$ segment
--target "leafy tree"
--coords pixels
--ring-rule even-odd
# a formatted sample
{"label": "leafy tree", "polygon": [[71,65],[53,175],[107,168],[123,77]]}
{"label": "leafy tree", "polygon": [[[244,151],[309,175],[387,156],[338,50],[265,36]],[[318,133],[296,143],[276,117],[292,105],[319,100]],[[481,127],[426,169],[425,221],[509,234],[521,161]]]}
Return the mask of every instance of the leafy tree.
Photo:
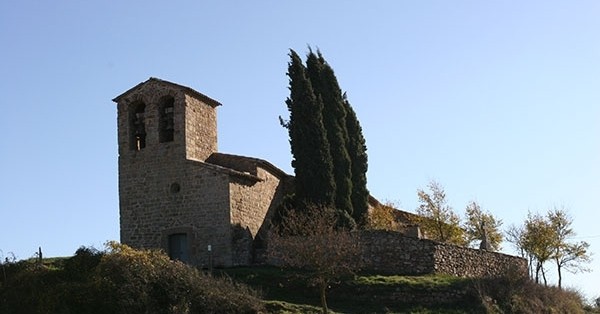
{"label": "leafy tree", "polygon": [[554,233],[554,240],[552,244],[552,257],[557,267],[558,279],[558,287],[562,289],[562,270],[564,269],[573,273],[591,271],[582,265],[582,263],[588,263],[592,260],[588,253],[589,244],[584,241],[572,243],[568,242],[570,238],[574,237],[576,234],[571,226],[573,221],[564,209],[555,208],[547,213],[547,217]]}
{"label": "leafy tree", "polygon": [[540,283],[540,274],[546,286],[547,285],[544,264],[549,261],[554,261],[557,267],[558,279],[558,287],[562,289],[562,269],[575,273],[589,271],[583,264],[590,262],[591,258],[588,252],[589,248],[589,244],[583,241],[579,242],[569,242],[569,239],[576,235],[572,227],[572,219],[564,209],[555,209],[549,210],[545,216],[529,213],[522,227],[512,227],[507,234],[510,242],[514,243],[516,247],[520,250],[521,255],[529,258],[530,270],[530,275],[535,278],[535,282]]}
{"label": "leafy tree", "polygon": [[352,274],[361,267],[361,254],[362,250],[360,242],[356,234],[347,229],[336,227],[338,219],[336,211],[329,208],[310,206],[302,210],[290,210],[283,214],[281,223],[270,230],[267,254],[272,260],[280,263],[284,266],[304,270],[301,274],[311,284],[318,288],[323,313],[327,313],[328,309],[326,297],[327,288],[331,282],[345,276]]}
{"label": "leafy tree", "polygon": [[489,243],[494,251],[499,251],[503,236],[499,229],[502,224],[502,221],[493,216],[491,213],[483,211],[478,203],[472,200],[467,206],[465,210],[466,214],[466,220],[463,227],[465,228],[467,242],[472,246],[477,240],[481,240],[485,237],[488,239]]}
{"label": "leafy tree", "polygon": [[296,199],[303,208],[310,204],[336,208],[339,226],[354,228],[357,222],[363,224],[367,216],[369,192],[366,187],[367,159],[365,142],[360,125],[352,108],[340,88],[334,72],[321,53],[309,51],[305,67],[299,56],[291,49],[290,54],[291,61],[288,65],[288,74],[290,86],[290,96],[286,102],[290,114],[288,122],[280,118],[282,125],[288,129],[292,154],[294,158],[292,163],[296,176]]}
{"label": "leafy tree", "polygon": [[400,229],[400,226],[395,217],[394,212],[395,209],[391,206],[382,204],[372,208],[371,212],[368,214],[365,225],[366,229],[377,230],[387,230],[396,231]]}
{"label": "leafy tree", "polygon": [[324,206],[333,206],[336,187],[333,172],[333,165],[326,133],[323,123],[323,103],[321,98],[316,97],[306,69],[301,59],[294,50],[290,50],[290,61],[288,65],[288,71],[290,95],[286,102],[290,115],[289,121],[282,124],[288,129],[291,149],[293,157],[292,165],[295,171],[295,188],[296,199],[299,204],[320,204]]}
{"label": "leafy tree", "polygon": [[542,215],[529,213],[524,226],[523,242],[524,250],[533,256],[535,260],[535,282],[539,283],[540,275],[541,273],[545,285],[547,285],[547,281],[545,273],[544,264],[551,259],[553,254],[552,247],[554,239],[554,232],[550,223]]}
{"label": "leafy tree", "polygon": [[460,218],[447,203],[444,188],[438,183],[432,180],[428,185],[431,195],[418,188],[417,193],[421,205],[416,209],[418,215],[422,217],[418,223],[428,237],[433,240],[460,245],[466,244],[464,237],[464,232],[460,225]]}
{"label": "leafy tree", "polygon": [[325,61],[320,52],[318,52],[318,56],[311,50],[307,57],[306,65],[308,74],[316,97],[322,101],[323,105],[322,116],[333,164],[333,175],[336,184],[335,197],[335,206],[337,210],[344,211],[351,215],[353,211],[351,199],[352,187],[352,179],[350,159],[347,149],[348,135],[346,127],[346,113],[339,85],[332,68]]}
{"label": "leafy tree", "polygon": [[348,136],[348,141],[347,148],[351,162],[352,184],[352,196],[353,216],[357,223],[361,224],[364,223],[365,218],[368,213],[368,204],[369,192],[367,188],[367,178],[368,162],[366,142],[362,132],[361,126],[355,112],[348,101],[345,92],[343,96],[347,114],[346,119],[346,125]]}

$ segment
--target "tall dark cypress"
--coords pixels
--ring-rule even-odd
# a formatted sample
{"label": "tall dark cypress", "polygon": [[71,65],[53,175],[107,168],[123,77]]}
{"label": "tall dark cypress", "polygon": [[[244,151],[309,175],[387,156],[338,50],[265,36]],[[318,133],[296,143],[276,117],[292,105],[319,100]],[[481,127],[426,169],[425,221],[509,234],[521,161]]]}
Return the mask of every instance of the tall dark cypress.
{"label": "tall dark cypress", "polygon": [[368,204],[369,192],[367,188],[367,180],[368,160],[366,142],[362,132],[362,129],[356,115],[347,98],[345,92],[343,98],[347,115],[346,120],[346,126],[349,137],[347,145],[352,167],[352,202],[354,211],[352,216],[359,225],[364,223],[368,210]]}
{"label": "tall dark cypress", "polygon": [[[323,103],[323,124],[326,131],[329,148],[333,163],[333,175],[336,185],[336,189],[334,198],[335,202],[335,206],[338,211],[345,212],[344,216],[350,218],[353,212],[353,208],[351,199],[352,187],[352,179],[350,159],[347,149],[348,135],[346,128],[346,113],[340,88],[332,68],[326,62],[319,51],[317,56],[311,50],[306,60],[308,76],[312,84],[314,93]],[[344,226],[348,223],[341,222]],[[350,225],[355,224],[351,222]]]}
{"label": "tall dark cypress", "polygon": [[288,71],[290,95],[286,102],[290,114],[290,118],[287,126],[289,133],[291,150],[293,157],[292,165],[295,171],[295,177],[296,200],[301,204],[315,204],[329,206],[334,205],[335,183],[333,176],[333,165],[323,121],[323,103],[314,93],[312,85],[307,75],[307,71],[296,51],[290,50],[290,61],[288,65]]}

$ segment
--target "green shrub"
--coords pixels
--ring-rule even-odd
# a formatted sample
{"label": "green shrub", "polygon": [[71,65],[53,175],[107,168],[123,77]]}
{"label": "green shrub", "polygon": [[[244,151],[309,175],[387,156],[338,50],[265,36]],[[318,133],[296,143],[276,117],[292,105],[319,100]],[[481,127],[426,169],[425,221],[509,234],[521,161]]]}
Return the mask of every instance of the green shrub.
{"label": "green shrub", "polygon": [[92,248],[81,247],[76,251],[74,256],[65,260],[63,264],[64,275],[67,280],[71,281],[80,280],[84,280],[88,278],[94,274],[94,269],[98,266],[104,253]]}
{"label": "green shrub", "polygon": [[479,280],[474,283],[475,289],[488,313],[584,313],[584,304],[582,296],[576,291],[560,289],[556,287],[547,287],[536,283],[525,276],[507,276],[502,278],[486,279]]}
{"label": "green shrub", "polygon": [[62,268],[53,268],[30,265],[14,265],[19,270],[11,273],[10,278],[0,286],[0,313],[57,313],[68,314],[125,313],[129,314],[142,313],[170,314],[179,313],[256,313],[263,310],[263,304],[255,292],[246,287],[222,278],[214,278],[180,262],[172,261],[161,251],[137,250],[115,243],[110,243],[107,252],[100,252],[94,249],[80,248],[73,257],[65,261]]}

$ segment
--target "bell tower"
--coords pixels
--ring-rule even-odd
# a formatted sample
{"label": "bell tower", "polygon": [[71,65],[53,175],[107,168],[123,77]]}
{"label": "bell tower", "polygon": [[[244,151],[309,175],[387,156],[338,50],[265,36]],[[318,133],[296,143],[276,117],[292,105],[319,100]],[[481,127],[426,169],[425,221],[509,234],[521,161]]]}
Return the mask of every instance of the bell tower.
{"label": "bell tower", "polygon": [[151,78],[139,84],[113,99],[118,105],[118,136],[120,163],[128,163],[130,158],[138,158],[143,155],[149,156],[177,155],[182,158],[204,161],[217,150],[216,108],[220,103],[188,87],[155,78]]}
{"label": "bell tower", "polygon": [[209,209],[188,201],[192,198],[202,196],[194,186],[190,177],[207,179],[205,174],[200,175],[197,169],[213,154],[217,152],[217,139],[216,108],[220,103],[188,87],[155,78],[150,78],[116,97],[113,101],[117,103],[119,167],[119,195],[121,242],[136,248],[163,248],[179,259],[190,259],[200,249],[191,247],[198,227],[193,225],[188,213],[201,212]]}

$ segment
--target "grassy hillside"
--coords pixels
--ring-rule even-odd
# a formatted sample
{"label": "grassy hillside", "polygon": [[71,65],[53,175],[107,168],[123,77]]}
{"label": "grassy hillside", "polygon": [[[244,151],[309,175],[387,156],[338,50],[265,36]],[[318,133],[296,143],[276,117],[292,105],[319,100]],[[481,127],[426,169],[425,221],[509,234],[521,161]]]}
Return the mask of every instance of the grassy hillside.
{"label": "grassy hillside", "polygon": [[[329,309],[337,313],[499,313],[600,313],[599,309],[585,304],[580,294],[575,291],[563,290],[536,284],[528,278],[509,276],[505,278],[485,279],[471,279],[440,275],[416,276],[385,276],[369,274],[344,279],[330,286],[327,294]],[[308,287],[301,278],[303,274],[297,271],[285,270],[273,267],[248,267],[222,270],[215,275],[228,276],[239,282],[243,282],[261,293],[269,313],[320,313],[318,293],[314,287]]]}
{"label": "grassy hillside", "polygon": [[[471,280],[467,279],[448,276],[394,276],[365,275],[349,278],[331,286],[328,292],[328,303],[331,310],[340,313],[480,313],[484,310],[473,295]],[[307,286],[301,278],[302,273],[271,267],[255,267],[253,268],[239,268],[222,270],[221,273],[246,284],[262,292],[263,297],[267,302],[267,308],[274,313],[320,313],[318,293],[315,288]]]}
{"label": "grassy hillside", "polygon": [[[172,262],[162,252],[133,250],[124,246],[116,246],[105,253],[83,248],[70,258],[44,259],[41,265],[34,260],[0,264],[0,313],[169,313],[320,313],[319,298],[316,288],[308,286],[303,279],[304,272],[270,267],[251,267],[216,270],[211,277],[181,263]],[[598,313],[595,308],[585,307],[578,293],[535,284],[527,278],[505,278],[489,280],[475,280],[446,276],[384,276],[373,274],[365,274],[341,280],[328,288],[328,304],[334,313]]]}

